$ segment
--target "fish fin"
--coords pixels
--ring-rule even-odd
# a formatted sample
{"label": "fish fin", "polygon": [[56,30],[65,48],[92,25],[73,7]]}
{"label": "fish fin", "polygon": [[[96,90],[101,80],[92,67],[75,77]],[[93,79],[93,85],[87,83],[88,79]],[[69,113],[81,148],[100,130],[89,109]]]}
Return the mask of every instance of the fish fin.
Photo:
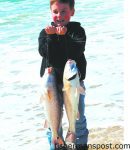
{"label": "fish fin", "polygon": [[49,128],[49,124],[47,120],[45,118],[43,125],[44,128]]}
{"label": "fish fin", "polygon": [[81,86],[79,86],[78,89],[79,93],[83,95],[87,94],[85,93],[85,89]]}
{"label": "fish fin", "polygon": [[57,137],[52,139],[52,143],[56,145],[63,146],[64,144],[64,142],[60,136]]}
{"label": "fish fin", "polygon": [[67,145],[75,143],[76,137],[76,136],[75,132],[69,131],[68,131],[66,136],[65,141]]}
{"label": "fish fin", "polygon": [[49,100],[53,99],[52,98],[50,90],[47,90],[48,101]]}
{"label": "fish fin", "polygon": [[52,98],[51,93],[48,89],[47,92],[45,92],[43,96],[43,93],[40,97],[40,103],[43,103],[47,96],[48,100],[51,100],[51,96]]}
{"label": "fish fin", "polygon": [[61,137],[59,137],[58,136],[57,141],[59,145],[64,145],[64,142]]}

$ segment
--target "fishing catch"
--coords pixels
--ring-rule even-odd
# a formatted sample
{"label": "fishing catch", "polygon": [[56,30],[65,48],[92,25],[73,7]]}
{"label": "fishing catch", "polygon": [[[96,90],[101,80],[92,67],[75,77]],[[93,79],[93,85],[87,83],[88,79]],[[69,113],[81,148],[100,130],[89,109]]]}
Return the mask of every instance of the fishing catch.
{"label": "fishing catch", "polygon": [[62,107],[61,109],[58,99],[59,101],[58,93],[57,89],[56,84],[55,74],[53,69],[51,66],[50,68],[46,68],[44,76],[42,78],[42,83],[43,81],[42,86],[43,86],[42,89],[42,94],[43,92],[41,99],[41,100],[43,103],[47,119],[47,121],[51,129],[52,133],[52,142],[54,145],[58,144],[63,145],[63,143],[62,138],[58,135],[58,131],[61,123]]}
{"label": "fishing catch", "polygon": [[[69,126],[65,141],[66,143],[67,144],[72,143],[70,144],[75,143],[76,138],[75,131],[75,125],[77,117],[78,115],[79,117],[78,111],[79,97],[81,93],[84,94],[85,94],[84,88],[80,86],[79,75],[78,69],[74,60],[69,59],[66,63],[65,66],[63,76],[63,98],[66,112],[69,124]],[[52,143],[55,145],[63,145],[65,144],[63,138],[59,136],[58,131],[61,126],[62,111],[62,107],[60,105],[60,100],[58,91],[57,86],[55,73],[53,68],[51,66],[50,68],[46,68],[44,75],[42,78],[42,94],[43,92],[41,99],[44,105],[44,109],[46,114],[47,121],[52,132]]]}
{"label": "fishing catch", "polygon": [[78,111],[79,97],[81,93],[84,94],[85,94],[85,92],[84,88],[80,86],[79,75],[78,69],[74,60],[69,59],[66,63],[65,65],[63,77],[63,85],[64,99],[64,103],[67,115],[68,120],[69,122],[69,126],[66,138],[66,143],[75,143],[76,138],[75,131],[75,126],[76,120],[80,114],[78,114]]}

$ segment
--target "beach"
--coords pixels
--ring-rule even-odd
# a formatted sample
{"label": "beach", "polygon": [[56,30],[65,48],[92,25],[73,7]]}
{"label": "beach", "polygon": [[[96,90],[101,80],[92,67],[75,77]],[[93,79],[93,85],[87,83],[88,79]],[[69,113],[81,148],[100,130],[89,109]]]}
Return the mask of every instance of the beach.
{"label": "beach", "polygon": [[[101,148],[99,149],[105,149],[105,150],[109,148],[105,148],[104,145],[107,145],[112,144],[112,147],[115,147],[113,146],[117,144],[119,145],[124,143],[124,130],[122,126],[111,126],[107,128],[98,128],[90,129],[89,133],[90,131],[89,137],[88,144],[99,144],[100,146]],[[89,147],[90,150],[93,149],[95,149],[90,146]],[[104,146],[101,147],[101,145],[102,145]]]}

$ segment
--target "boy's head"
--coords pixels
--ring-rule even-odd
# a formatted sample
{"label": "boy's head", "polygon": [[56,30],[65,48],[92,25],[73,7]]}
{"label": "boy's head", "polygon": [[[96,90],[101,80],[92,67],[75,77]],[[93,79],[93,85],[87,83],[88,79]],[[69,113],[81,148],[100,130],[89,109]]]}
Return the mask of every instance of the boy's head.
{"label": "boy's head", "polygon": [[52,16],[53,21],[56,26],[64,26],[68,24],[71,18],[72,15],[73,17],[74,13],[74,4],[75,4],[74,0],[50,0],[50,5]]}

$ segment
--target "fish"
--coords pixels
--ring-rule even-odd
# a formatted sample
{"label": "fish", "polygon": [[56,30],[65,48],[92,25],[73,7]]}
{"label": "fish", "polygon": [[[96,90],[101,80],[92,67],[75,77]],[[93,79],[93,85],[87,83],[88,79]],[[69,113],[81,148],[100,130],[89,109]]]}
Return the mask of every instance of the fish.
{"label": "fish", "polygon": [[76,137],[75,131],[75,127],[76,119],[77,121],[79,115],[80,115],[78,111],[79,98],[80,94],[85,94],[85,92],[84,88],[80,86],[80,78],[79,73],[75,60],[73,60],[69,59],[66,63],[64,68],[63,77],[63,87],[64,103],[67,116],[69,124],[68,130],[65,141],[67,145],[68,144],[71,143],[75,143]]}
{"label": "fish", "polygon": [[44,76],[42,78],[42,92],[41,101],[43,104],[45,115],[48,123],[51,129],[52,133],[52,140],[51,142],[55,145],[63,145],[64,143],[63,138],[59,136],[58,131],[60,127],[61,123],[62,113],[62,108],[60,107],[58,93],[56,84],[56,80],[54,70],[52,67],[48,67],[50,68],[46,68],[45,71]]}

